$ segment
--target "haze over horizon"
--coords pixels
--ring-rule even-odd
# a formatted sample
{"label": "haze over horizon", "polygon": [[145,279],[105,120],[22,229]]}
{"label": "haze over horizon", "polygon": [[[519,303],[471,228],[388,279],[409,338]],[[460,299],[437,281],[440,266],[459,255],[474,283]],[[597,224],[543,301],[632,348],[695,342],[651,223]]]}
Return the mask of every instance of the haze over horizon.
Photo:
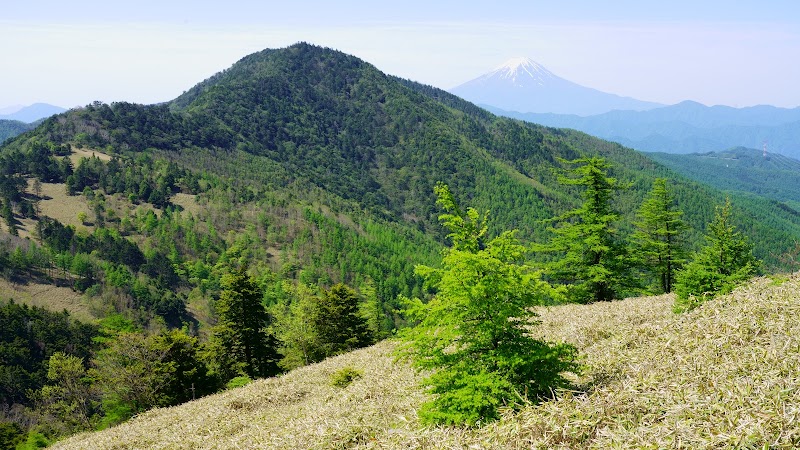
{"label": "haze over horizon", "polygon": [[221,8],[217,2],[180,0],[167,3],[150,0],[121,5],[95,0],[79,0],[67,4],[51,0],[6,4],[0,23],[0,40],[6,43],[4,71],[0,71],[0,107],[44,102],[66,107],[84,105],[95,100],[155,103],[169,100],[250,53],[267,48],[280,48],[302,41],[337,49],[362,58],[386,73],[449,89],[487,72],[512,57],[529,57],[564,79],[601,91],[669,105],[686,100],[739,107],[767,104],[783,107],[800,107],[800,90],[796,88],[800,64],[793,55],[800,54],[800,4],[790,1],[754,2],[677,2],[650,4],[627,0],[602,5],[586,0],[569,0],[558,3],[509,1],[486,5],[449,1],[431,3],[417,0],[387,6],[370,2],[345,1],[334,4],[316,1],[293,4],[233,0]]}

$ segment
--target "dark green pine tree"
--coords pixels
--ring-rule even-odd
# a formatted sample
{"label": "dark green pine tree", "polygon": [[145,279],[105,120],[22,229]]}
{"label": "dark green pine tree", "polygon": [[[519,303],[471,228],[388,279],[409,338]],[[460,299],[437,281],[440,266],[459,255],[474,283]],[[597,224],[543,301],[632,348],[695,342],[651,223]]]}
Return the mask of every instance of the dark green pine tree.
{"label": "dark green pine tree", "polygon": [[213,329],[209,344],[211,358],[210,363],[222,378],[229,379],[239,375],[246,375],[252,378],[272,376],[279,372],[277,364],[279,357],[275,349],[277,344],[275,338],[266,331],[270,321],[270,317],[262,302],[263,295],[261,290],[253,279],[246,272],[246,268],[242,267],[223,276],[221,280],[222,291],[216,305],[219,321]]}
{"label": "dark green pine tree", "polygon": [[0,208],[0,213],[5,221],[7,225],[8,232],[14,236],[18,235],[18,231],[16,223],[10,201],[6,200]]}
{"label": "dark green pine tree", "polygon": [[374,342],[366,321],[359,313],[359,298],[354,290],[343,284],[339,283],[327,290],[322,297],[318,299],[312,315],[312,319],[317,335],[321,356],[325,357],[343,353],[369,345]]}
{"label": "dark green pine tree", "polygon": [[716,295],[729,293],[739,284],[760,273],[763,263],[752,254],[752,246],[745,237],[738,232],[732,222],[730,198],[728,198],[722,207],[717,207],[714,219],[709,223],[705,238],[707,244],[695,254],[693,260],[676,275],[675,290],[677,297],[674,310],[680,312],[692,309],[708,298]]}
{"label": "dark green pine tree", "polygon": [[613,193],[620,188],[618,181],[608,175],[609,164],[601,157],[588,157],[565,162],[574,166],[567,175],[560,176],[559,182],[565,184],[584,187],[582,205],[554,219],[558,224],[550,229],[555,235],[547,246],[539,246],[539,250],[561,254],[561,258],[549,264],[548,272],[552,279],[567,285],[569,300],[583,303],[613,300],[620,289],[630,284],[626,277],[628,264],[625,247],[618,242],[617,231],[614,225],[619,219],[619,214],[612,208],[611,201]]}
{"label": "dark green pine tree", "polygon": [[684,261],[685,252],[681,235],[688,227],[682,219],[683,212],[677,209],[674,199],[667,188],[667,181],[663,178],[657,178],[653,183],[653,188],[639,209],[637,220],[634,224],[636,229],[633,235],[633,247],[637,260],[642,263],[643,267],[657,278],[662,292],[668,293],[672,291],[676,272]]}

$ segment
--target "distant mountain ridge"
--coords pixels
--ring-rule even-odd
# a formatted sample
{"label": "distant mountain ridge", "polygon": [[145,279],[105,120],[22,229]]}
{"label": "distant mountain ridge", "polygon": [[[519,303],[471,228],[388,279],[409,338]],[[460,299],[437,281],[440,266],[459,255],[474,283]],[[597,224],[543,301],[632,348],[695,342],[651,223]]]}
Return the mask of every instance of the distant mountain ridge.
{"label": "distant mountain ridge", "polygon": [[512,59],[481,76],[451,89],[450,92],[478,105],[487,105],[509,111],[524,113],[546,113],[573,114],[584,116],[603,113],[614,110],[646,110],[658,107],[663,105],[608,93],[580,85],[557,76],[538,63],[528,58],[519,57]]}
{"label": "distant mountain ridge", "polygon": [[687,177],[725,191],[738,191],[757,195],[781,202],[787,202],[794,205],[800,205],[800,160],[778,154],[764,153],[763,150],[739,147],[724,151],[716,152],[684,154],[648,153],[649,157]]}
{"label": "distant mountain ridge", "polygon": [[613,111],[593,116],[583,117],[575,115],[526,113],[522,114],[487,106],[492,113],[548,126],[575,129],[645,152],[686,153],[698,153],[724,150],[736,147],[760,148],[766,140],[771,152],[800,158],[800,108],[787,109],[764,105],[742,108],[735,108],[727,106],[705,106],[696,102],[686,101],[678,104],[645,111]]}
{"label": "distant mountain ridge", "polygon": [[23,133],[23,132],[31,130],[35,128],[36,124],[30,124],[19,121],[13,120],[0,120],[0,143],[2,143],[8,139],[16,136]]}
{"label": "distant mountain ridge", "polygon": [[[27,123],[31,123],[44,118],[67,111],[66,109],[58,106],[44,103],[35,103],[28,106],[22,107],[11,113],[4,114],[0,114],[0,120],[13,120]],[[16,107],[9,107],[12,109],[16,109]]]}

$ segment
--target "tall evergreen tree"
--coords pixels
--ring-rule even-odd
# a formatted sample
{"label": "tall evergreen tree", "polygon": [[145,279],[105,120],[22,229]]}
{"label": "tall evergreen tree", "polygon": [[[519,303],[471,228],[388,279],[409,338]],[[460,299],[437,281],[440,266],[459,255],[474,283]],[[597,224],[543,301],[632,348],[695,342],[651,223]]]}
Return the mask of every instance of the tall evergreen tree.
{"label": "tall evergreen tree", "polygon": [[453,245],[444,252],[441,269],[417,265],[416,272],[438,291],[427,304],[418,299],[409,302],[408,314],[420,323],[403,331],[409,343],[408,349],[418,367],[436,370],[426,381],[435,397],[420,410],[421,417],[428,422],[472,425],[496,419],[502,406],[518,407],[528,399],[552,395],[552,390],[565,383],[562,373],[577,370],[575,348],[566,344],[554,345],[532,338],[523,325],[531,314],[530,307],[549,302],[551,297],[558,294],[549,284],[541,280],[541,273],[522,263],[526,250],[514,236],[513,230],[487,241],[485,222],[474,208],[460,211],[446,186],[438,185],[436,192],[446,212],[438,218],[449,229]]}
{"label": "tall evergreen tree", "polygon": [[209,344],[211,360],[209,362],[225,380],[238,375],[246,375],[250,377],[263,377],[275,375],[279,372],[277,364],[279,357],[275,349],[277,344],[273,336],[266,331],[270,321],[270,317],[262,302],[263,294],[257,284],[246,272],[246,268],[242,267],[223,276],[221,280],[222,291],[216,304],[219,320],[213,330]]}
{"label": "tall evergreen tree", "polygon": [[348,351],[366,346],[374,342],[367,326],[367,321],[360,315],[359,306],[359,299],[355,291],[342,283],[335,285],[325,292],[323,296],[318,299],[312,318],[321,352],[325,357],[343,353]]}
{"label": "tall evergreen tree", "polygon": [[562,185],[583,186],[583,205],[554,219],[558,224],[550,229],[555,235],[547,246],[538,247],[542,250],[564,255],[549,265],[548,272],[554,280],[564,283],[568,286],[570,300],[584,303],[596,301],[606,301],[614,299],[620,289],[628,284],[626,276],[627,264],[624,246],[619,244],[615,225],[620,216],[611,205],[612,193],[621,188],[616,178],[608,176],[609,163],[599,157],[589,157],[566,162],[574,166],[567,175],[560,176],[559,180]]}
{"label": "tall evergreen tree", "polygon": [[745,237],[738,232],[732,222],[730,198],[728,198],[722,207],[717,207],[715,217],[708,226],[705,238],[707,244],[695,254],[693,260],[676,275],[675,291],[677,295],[675,307],[676,312],[689,310],[697,306],[709,296],[728,293],[741,283],[756,275],[761,271],[762,263],[752,254],[752,246]]}
{"label": "tall evergreen tree", "polygon": [[638,219],[634,224],[636,228],[633,237],[636,257],[644,264],[645,269],[657,277],[662,292],[668,293],[672,291],[676,272],[684,260],[685,252],[682,245],[681,235],[688,227],[682,219],[683,212],[677,209],[675,202],[667,187],[666,178],[657,178],[653,183],[652,189],[638,211]]}

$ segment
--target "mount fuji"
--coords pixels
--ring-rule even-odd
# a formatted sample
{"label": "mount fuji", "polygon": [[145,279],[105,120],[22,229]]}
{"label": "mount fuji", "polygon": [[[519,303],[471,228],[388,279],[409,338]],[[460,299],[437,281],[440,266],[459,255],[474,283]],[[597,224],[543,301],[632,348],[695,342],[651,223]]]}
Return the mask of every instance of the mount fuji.
{"label": "mount fuji", "polygon": [[608,93],[580,85],[557,76],[535,61],[525,57],[512,59],[488,73],[451,89],[450,92],[476,104],[484,106],[497,113],[507,112],[572,114],[582,116],[601,114],[614,110],[649,110],[663,105]]}

